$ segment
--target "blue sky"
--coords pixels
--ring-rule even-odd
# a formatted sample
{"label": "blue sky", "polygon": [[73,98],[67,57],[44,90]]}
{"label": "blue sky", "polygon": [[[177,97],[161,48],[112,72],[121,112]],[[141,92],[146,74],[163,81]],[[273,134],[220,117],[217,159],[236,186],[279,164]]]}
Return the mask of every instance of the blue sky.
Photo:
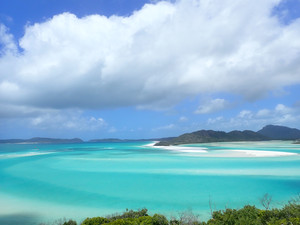
{"label": "blue sky", "polygon": [[268,124],[274,124],[300,128],[300,0],[269,0],[260,2],[229,0],[222,1],[210,0],[147,1],[137,0],[40,0],[14,0],[10,1],[0,0],[0,139],[13,138],[28,138],[37,136],[70,138],[79,137],[85,139],[116,137],[121,138],[150,138],[174,136],[201,129],[210,129],[227,131],[248,129],[257,130]]}

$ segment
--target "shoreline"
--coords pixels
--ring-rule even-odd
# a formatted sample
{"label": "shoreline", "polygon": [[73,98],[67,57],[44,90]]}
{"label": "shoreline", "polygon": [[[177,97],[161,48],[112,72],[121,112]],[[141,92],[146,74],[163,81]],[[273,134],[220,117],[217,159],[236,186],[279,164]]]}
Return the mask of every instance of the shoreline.
{"label": "shoreline", "polygon": [[284,157],[300,155],[297,153],[289,152],[275,151],[253,150],[233,149],[235,150],[209,150],[208,148],[198,147],[175,146],[155,146],[155,144],[159,142],[157,141],[151,143],[143,146],[148,147],[149,147],[157,149],[162,149],[176,152],[181,153],[196,153],[194,154],[189,154],[189,156],[204,157],[225,157],[223,158],[232,157],[254,158],[267,157]]}

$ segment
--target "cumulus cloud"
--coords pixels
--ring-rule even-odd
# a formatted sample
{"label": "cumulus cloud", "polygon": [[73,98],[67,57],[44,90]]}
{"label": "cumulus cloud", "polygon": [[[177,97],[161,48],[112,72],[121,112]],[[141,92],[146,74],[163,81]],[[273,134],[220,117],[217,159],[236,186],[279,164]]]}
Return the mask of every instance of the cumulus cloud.
{"label": "cumulus cloud", "polygon": [[249,110],[242,110],[238,115],[239,118],[252,118],[253,117],[253,113]]}
{"label": "cumulus cloud", "polygon": [[13,39],[13,36],[10,34],[9,33],[7,27],[6,27],[2,24],[0,24],[0,47],[2,46],[2,48],[0,48],[0,52],[0,56],[5,54],[10,55],[10,53],[16,53],[17,51],[17,47]]}
{"label": "cumulus cloud", "polygon": [[267,109],[263,109],[259,110],[256,114],[257,117],[267,117],[271,115],[271,111]]}
{"label": "cumulus cloud", "polygon": [[104,119],[100,117],[99,118],[91,117],[84,116],[77,112],[71,112],[67,113],[63,113],[65,114],[57,113],[49,113],[34,117],[35,118],[29,119],[31,127],[40,129],[45,130],[63,130],[68,131],[66,130],[73,131],[96,131],[100,129],[109,129],[108,125]]}
{"label": "cumulus cloud", "polygon": [[198,107],[198,109],[194,112],[197,114],[207,114],[212,113],[223,110],[229,106],[229,104],[225,99],[221,99],[217,98],[206,102]]}
{"label": "cumulus cloud", "polygon": [[171,130],[176,128],[176,125],[172,124],[168,124],[168,125],[157,127],[152,129],[152,131],[158,131],[167,130]]}
{"label": "cumulus cloud", "polygon": [[[272,15],[272,9],[278,4],[278,0],[255,1],[249,0],[242,1],[232,0],[217,1],[213,0],[179,0],[175,2],[162,1],[154,4],[148,4],[128,17],[92,15],[81,18],[69,13],[58,14],[44,22],[26,26],[24,35],[17,44],[13,42],[13,37],[3,25],[0,26],[0,40],[3,46],[0,61],[0,104],[21,105],[29,107],[58,109],[75,107],[80,108],[106,108],[128,106],[134,106],[143,108],[168,107],[173,105],[187,97],[201,94],[226,92],[240,95],[249,100],[255,100],[265,95],[268,91],[277,89],[287,85],[300,83],[300,19],[295,20],[288,25],[282,25],[276,16]],[[213,109],[199,107],[198,113],[206,113]],[[17,52],[16,44],[20,46],[23,52]],[[219,100],[218,104],[222,106],[222,99]]]}
{"label": "cumulus cloud", "polygon": [[293,107],[289,107],[285,105],[281,104],[277,104],[273,109],[261,109],[256,112],[248,110],[243,110],[239,112],[237,116],[230,118],[219,117],[213,118],[209,118],[207,122],[208,125],[214,126],[228,130],[239,129],[252,129],[256,130],[262,128],[263,125],[273,124],[278,125],[284,125],[292,127],[299,127],[300,125],[299,120],[300,122],[300,112],[299,108]]}
{"label": "cumulus cloud", "polygon": [[221,116],[214,118],[209,118],[207,122],[208,125],[215,124],[222,121],[224,118]]}
{"label": "cumulus cloud", "polygon": [[53,113],[57,113],[59,110],[48,108],[42,108],[30,106],[23,105],[5,104],[0,104],[0,118],[4,119],[13,118],[25,118],[38,116],[42,114]]}
{"label": "cumulus cloud", "polygon": [[188,118],[184,116],[182,116],[179,118],[179,122],[184,122],[188,121]]}

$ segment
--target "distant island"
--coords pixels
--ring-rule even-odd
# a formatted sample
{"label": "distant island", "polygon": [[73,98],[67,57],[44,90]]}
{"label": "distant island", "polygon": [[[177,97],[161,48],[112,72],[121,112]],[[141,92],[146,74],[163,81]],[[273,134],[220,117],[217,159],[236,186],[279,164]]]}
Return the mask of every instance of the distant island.
{"label": "distant island", "polygon": [[0,140],[0,144],[51,144],[63,144],[84,143],[106,143],[108,142],[113,143],[131,142],[142,141],[163,141],[173,139],[173,137],[163,138],[142,139],[122,139],[112,138],[98,139],[94,139],[87,141],[83,141],[83,140],[79,138],[67,139],[51,138],[37,137],[33,137],[35,138],[25,139],[6,139]]}
{"label": "distant island", "polygon": [[21,143],[28,144],[36,143],[45,144],[54,143],[58,144],[71,143],[83,143],[84,141],[78,138],[68,139],[51,138],[47,138],[35,137],[36,138],[26,139],[12,139],[0,140],[0,143],[12,143],[17,144]]}
{"label": "distant island", "polygon": [[[240,131],[236,130],[229,132],[209,130],[201,130],[190,133],[186,133],[177,137],[158,138],[144,139],[121,139],[115,138],[93,139],[86,142],[92,143],[116,142],[145,141],[159,141],[154,145],[159,146],[164,146],[186,144],[198,143],[221,142],[248,141],[255,141],[278,140],[294,140],[296,144],[300,144],[300,130],[283,126],[271,125],[267,125],[257,132],[249,130]],[[0,140],[0,143],[25,144],[39,143],[40,144],[59,144],[70,143],[68,144],[77,143],[86,143],[82,139],[78,138],[68,139],[50,138],[38,137],[28,139],[12,139]]]}
{"label": "distant island", "polygon": [[[155,144],[157,146],[164,146],[186,144],[198,143],[221,142],[248,141],[255,141],[278,140],[293,140],[300,139],[300,130],[283,126],[267,125],[260,130],[256,132],[250,130],[240,131],[237,130],[229,132],[208,130],[202,130],[190,133],[187,133],[171,139],[167,140],[161,141]],[[295,143],[299,143],[296,140]]]}

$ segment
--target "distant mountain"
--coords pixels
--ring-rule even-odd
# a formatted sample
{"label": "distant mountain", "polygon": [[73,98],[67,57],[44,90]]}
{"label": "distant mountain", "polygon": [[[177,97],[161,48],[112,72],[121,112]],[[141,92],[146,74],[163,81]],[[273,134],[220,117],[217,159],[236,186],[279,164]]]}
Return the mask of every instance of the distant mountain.
{"label": "distant mountain", "polygon": [[257,132],[258,133],[267,137],[274,140],[291,140],[300,139],[300,130],[299,130],[295,128],[291,128],[283,126],[269,125],[267,125]]}
{"label": "distant mountain", "polygon": [[87,141],[90,142],[95,143],[110,142],[124,142],[124,140],[115,138],[108,138],[106,139],[94,139]]}
{"label": "distant mountain", "polygon": [[[33,143],[50,144],[54,143],[52,144],[75,143],[83,143],[84,141],[78,138],[68,139],[47,138],[46,138],[36,137],[35,138],[27,139],[10,139],[0,140],[0,143],[8,143],[17,144],[21,143],[28,144]],[[93,139],[88,141],[88,142],[93,143],[103,143],[108,142],[112,143],[112,142],[116,143],[121,142],[125,142],[148,141],[160,141],[173,139],[173,137],[168,137],[166,138],[162,138],[142,139],[121,139],[113,138],[97,139]]]}
{"label": "distant mountain", "polygon": [[229,132],[208,130],[195,131],[197,132],[187,133],[180,136],[169,140],[161,141],[155,145],[158,146],[162,146],[175,145],[184,144],[197,143],[218,142],[242,141],[258,141],[269,140],[269,138],[263,135],[253,131],[248,130],[242,131],[237,131],[237,130]]}
{"label": "distant mountain", "polygon": [[[271,125],[267,125],[257,132],[249,130],[241,131],[236,130],[229,132],[209,130],[202,130],[194,132],[181,135],[177,137],[160,138],[146,139],[120,139],[114,138],[98,139],[94,139],[87,142],[114,142],[147,141],[160,141],[155,145],[160,146],[176,145],[183,144],[197,143],[220,142],[245,141],[253,141],[276,140],[298,140],[293,143],[300,143],[300,130],[293,128],[286,127],[282,126]],[[0,143],[55,143],[59,144],[64,143],[81,143],[83,142],[80,138],[66,139],[44,138],[38,137],[28,139],[14,139],[0,140]]]}
{"label": "distant mountain", "polygon": [[0,143],[28,143],[26,144],[35,143],[55,143],[59,144],[66,143],[80,143],[84,142],[82,140],[78,138],[68,139],[64,139],[48,138],[34,137],[36,138],[26,139],[14,139],[0,140]]}
{"label": "distant mountain", "polygon": [[159,138],[143,139],[120,139],[114,138],[98,139],[94,139],[87,141],[89,142],[96,143],[113,142],[117,143],[120,142],[129,142],[133,141],[131,142],[142,141],[161,141],[173,139],[175,137],[169,137],[165,138]]}

